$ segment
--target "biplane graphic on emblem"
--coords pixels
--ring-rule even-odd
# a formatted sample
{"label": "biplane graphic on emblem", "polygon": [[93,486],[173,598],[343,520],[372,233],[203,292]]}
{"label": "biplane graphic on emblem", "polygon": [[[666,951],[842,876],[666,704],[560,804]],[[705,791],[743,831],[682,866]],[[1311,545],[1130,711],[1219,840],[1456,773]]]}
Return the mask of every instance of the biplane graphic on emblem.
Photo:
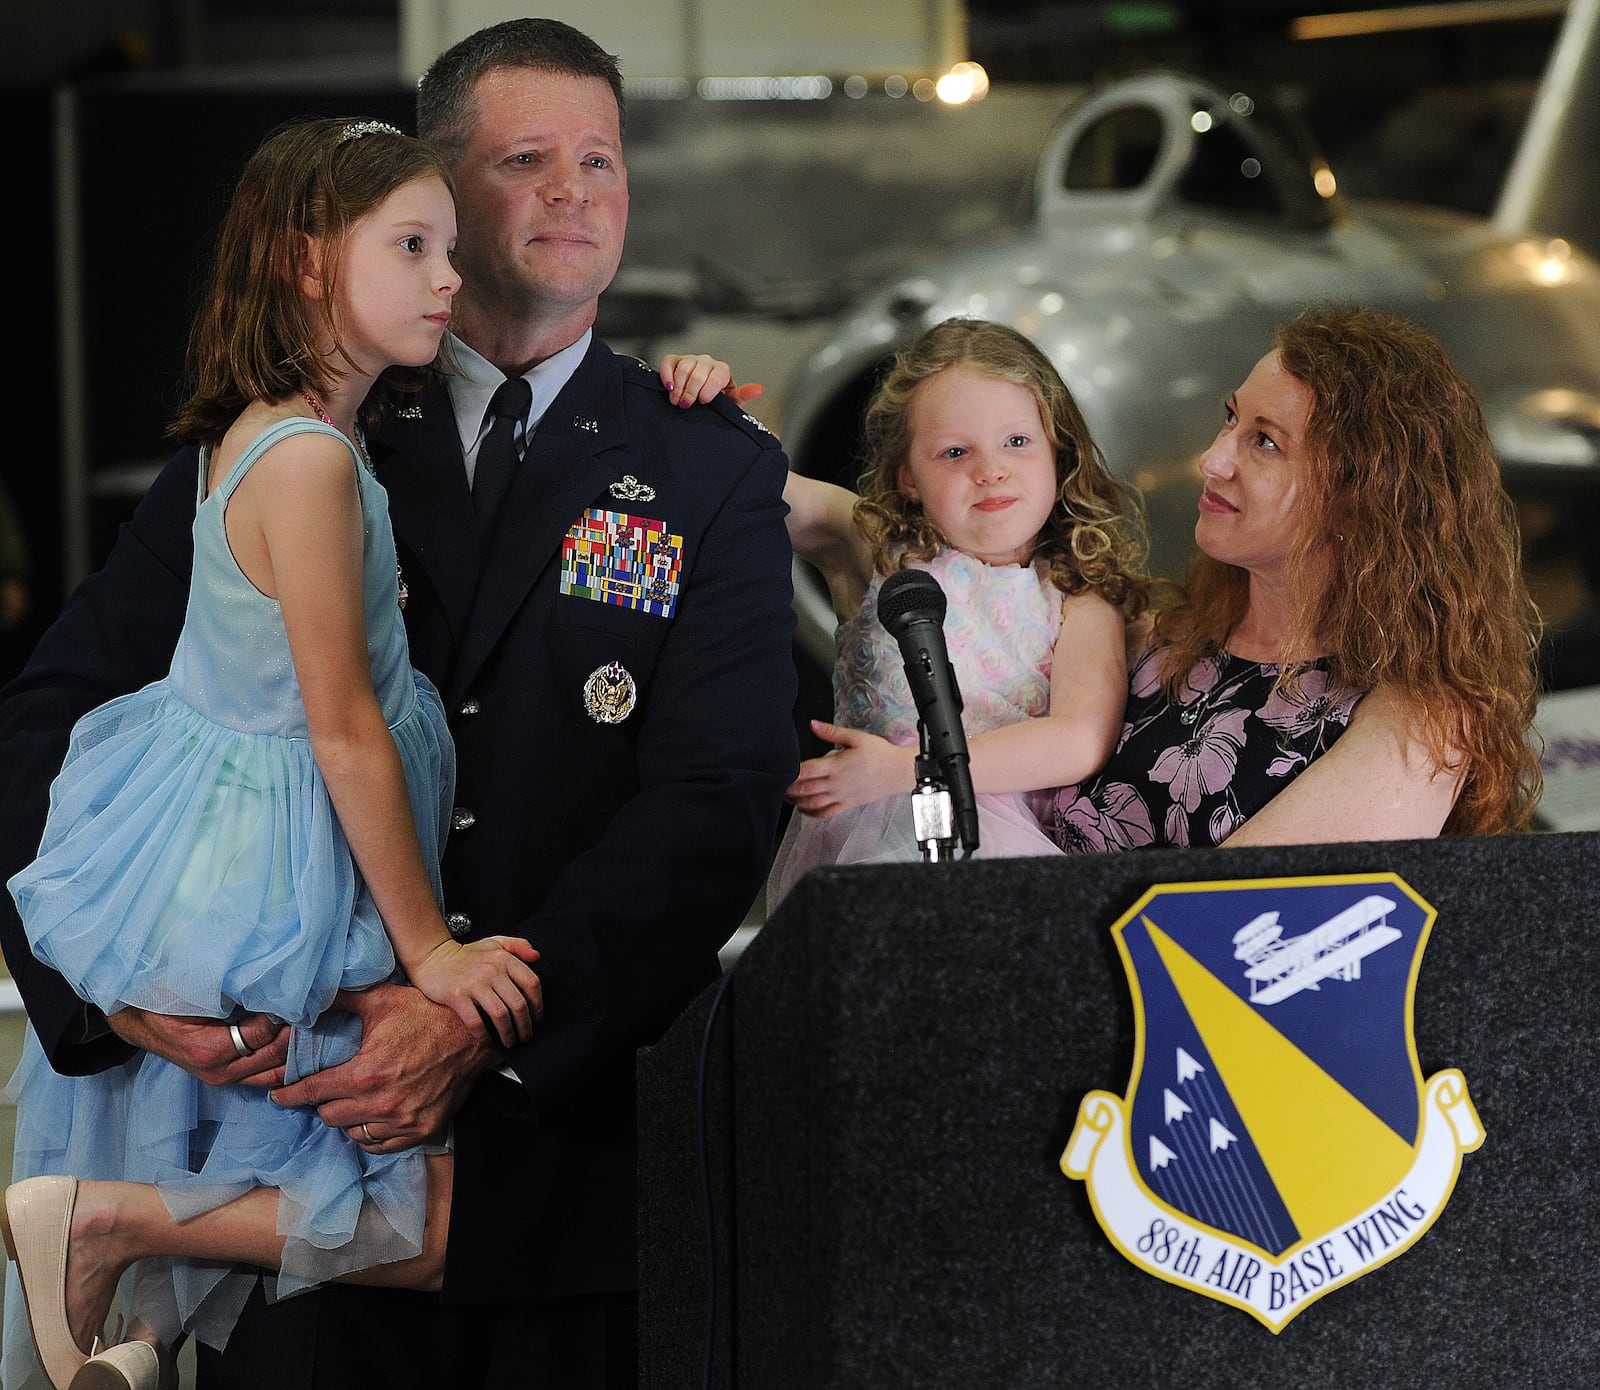
{"label": "biplane graphic on emblem", "polygon": [[1445,1070],[1423,1081],[1412,1034],[1414,989],[1434,910],[1395,875],[1165,885],[1149,891],[1113,928],[1132,992],[1136,1029],[1134,1065],[1126,1097],[1095,1091],[1085,1097],[1061,1167],[1086,1182],[1101,1228],[1127,1258],[1156,1276],[1244,1309],[1275,1332],[1320,1296],[1407,1250],[1437,1219],[1454,1186],[1463,1153],[1479,1146],[1484,1135],[1460,1071]]}

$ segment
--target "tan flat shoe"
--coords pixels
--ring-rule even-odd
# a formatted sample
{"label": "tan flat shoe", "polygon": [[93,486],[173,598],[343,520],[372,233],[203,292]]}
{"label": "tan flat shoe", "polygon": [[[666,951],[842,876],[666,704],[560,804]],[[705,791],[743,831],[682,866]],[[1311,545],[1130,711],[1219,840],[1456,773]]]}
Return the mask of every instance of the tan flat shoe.
{"label": "tan flat shoe", "polygon": [[0,1228],[8,1255],[17,1264],[29,1321],[40,1363],[56,1390],[69,1390],[73,1377],[89,1358],[71,1336],[65,1308],[65,1272],[72,1215],[77,1193],[77,1180],[70,1177],[50,1176],[27,1179],[6,1189],[0,1211]]}
{"label": "tan flat shoe", "polygon": [[[161,1357],[157,1349],[148,1342],[135,1340],[117,1344],[87,1359],[70,1383],[69,1390],[161,1390],[163,1382]],[[175,1373],[171,1383],[176,1386]]]}

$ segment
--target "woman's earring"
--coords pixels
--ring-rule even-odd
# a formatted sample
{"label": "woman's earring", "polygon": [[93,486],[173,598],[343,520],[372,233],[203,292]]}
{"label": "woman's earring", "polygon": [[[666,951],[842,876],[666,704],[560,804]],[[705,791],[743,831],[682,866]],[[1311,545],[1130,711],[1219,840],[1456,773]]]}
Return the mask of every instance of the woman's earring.
{"label": "woman's earring", "polygon": [[1344,542],[1346,538],[1343,532],[1334,532],[1334,538],[1340,542]]}

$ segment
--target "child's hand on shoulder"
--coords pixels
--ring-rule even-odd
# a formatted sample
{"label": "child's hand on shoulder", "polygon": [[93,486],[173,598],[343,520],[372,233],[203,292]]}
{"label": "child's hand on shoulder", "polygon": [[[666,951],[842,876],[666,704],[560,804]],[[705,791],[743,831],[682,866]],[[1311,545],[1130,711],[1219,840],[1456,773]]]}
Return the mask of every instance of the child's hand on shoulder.
{"label": "child's hand on shoulder", "polygon": [[708,404],[719,394],[727,394],[734,403],[742,406],[763,394],[765,387],[758,383],[739,384],[734,381],[731,365],[705,354],[682,355],[670,354],[662,359],[659,370],[662,381],[669,389],[669,398],[674,405],[685,408],[697,403]]}
{"label": "child's hand on shoulder", "polygon": [[542,985],[530,966],[540,958],[537,950],[520,937],[494,936],[471,942],[442,941],[408,972],[413,984],[431,1000],[453,1010],[471,1030],[487,1030],[491,1039],[508,1047],[531,1039],[533,1026],[542,1014]]}
{"label": "child's hand on shoulder", "polygon": [[820,737],[835,745],[834,752],[802,763],[799,776],[785,795],[800,812],[822,818],[896,794],[910,794],[915,788],[915,749],[898,745],[872,734],[813,720],[810,727]]}

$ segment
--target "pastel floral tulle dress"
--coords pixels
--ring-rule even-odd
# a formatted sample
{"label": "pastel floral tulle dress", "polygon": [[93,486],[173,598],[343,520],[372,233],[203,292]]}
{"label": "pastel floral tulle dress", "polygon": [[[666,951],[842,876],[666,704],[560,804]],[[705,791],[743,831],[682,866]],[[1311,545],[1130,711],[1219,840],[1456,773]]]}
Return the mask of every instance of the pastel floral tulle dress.
{"label": "pastel floral tulle dress", "polygon": [[[960,551],[945,551],[930,561],[911,564],[935,575],[947,597],[944,635],[963,701],[963,727],[969,737],[1048,713],[1054,650],[1062,622],[1062,595],[1035,566],[990,566]],[[875,576],[857,614],[837,629],[838,656],[833,673],[835,723],[879,735],[903,746],[917,745],[917,714],[898,645],[880,623],[876,606],[883,576]],[[906,793],[851,809],[826,820],[795,813],[778,853],[768,883],[767,906],[770,912],[808,870],[825,865],[911,861],[921,857],[913,832],[908,786]],[[981,858],[1054,855],[1059,851],[1039,827],[1028,793],[978,795]]]}
{"label": "pastel floral tulle dress", "polygon": [[[253,587],[231,556],[223,521],[229,500],[253,463],[278,440],[302,432],[345,436],[318,421],[294,418],[264,430],[197,508],[193,582],[184,626],[168,677],[89,712],[74,728],[65,766],[55,782],[40,857],[10,881],[34,952],[107,1015],[124,1006],[211,1019],[262,1011],[291,1023],[290,1079],[354,1055],[360,1024],[351,1014],[328,1010],[338,989],[367,987],[395,975],[395,954],[350,851],[314,758],[279,604]],[[368,1156],[310,1110],[277,1107],[262,1088],[207,1085],[150,1052],[91,1076],[63,1076],[52,1070],[31,1027],[11,1090],[18,1100],[14,1180],[44,1172],[155,1183],[176,1219],[211,1209],[258,1185],[278,1189],[284,1266],[267,1280],[271,1298],[371,1265],[405,1258],[420,1249],[426,1185],[423,1150]],[[435,892],[454,779],[454,753],[439,696],[411,666],[399,612],[394,544],[385,491],[350,449],[363,512],[363,601],[374,690],[396,744]],[[222,1346],[259,1272],[205,1261],[163,1260],[137,1264],[141,1299],[157,1298],[210,1346]],[[38,1373],[13,1265],[8,1279],[3,1384],[10,1390],[28,1390]]]}
{"label": "pastel floral tulle dress", "polygon": [[1159,846],[1213,846],[1221,843],[1339,739],[1362,693],[1334,683],[1324,659],[1309,664],[1292,686],[1278,690],[1278,665],[1243,660],[1224,650],[1195,663],[1174,702],[1160,684],[1161,645],[1149,646],[1130,674],[1130,697],[1120,740],[1105,768],[1090,780],[1036,797],[1040,817],[1056,843],[1067,853],[1091,853]]}

